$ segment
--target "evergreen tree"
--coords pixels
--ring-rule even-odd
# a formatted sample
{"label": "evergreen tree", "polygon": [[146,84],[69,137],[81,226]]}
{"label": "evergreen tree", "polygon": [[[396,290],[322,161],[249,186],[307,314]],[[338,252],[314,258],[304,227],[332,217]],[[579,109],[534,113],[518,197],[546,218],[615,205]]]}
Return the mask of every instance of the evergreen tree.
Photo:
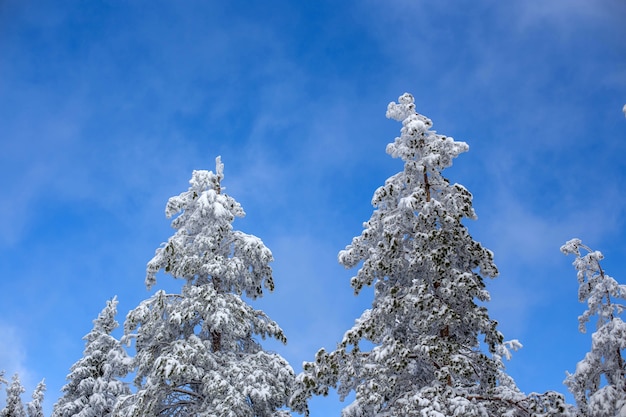
{"label": "evergreen tree", "polygon": [[0,413],[0,417],[26,417],[26,413],[24,407],[21,397],[25,390],[20,381],[18,374],[17,373],[13,376],[11,384],[9,384],[7,388],[6,405],[4,409]]}
{"label": "evergreen tree", "polygon": [[157,252],[147,267],[146,284],[149,288],[155,284],[157,272],[162,271],[184,282],[180,295],[160,290],[129,313],[125,325],[125,339],[135,341],[136,384],[138,391],[119,402],[120,416],[227,416],[240,417],[289,415],[282,408],[288,400],[295,376],[290,366],[281,356],[264,351],[256,338],[273,337],[285,343],[286,339],[280,327],[263,312],[253,308],[242,299],[242,294],[254,299],[263,295],[263,288],[272,290],[274,286],[271,267],[272,254],[259,238],[232,229],[232,222],[245,214],[238,202],[222,192],[223,165],[217,157],[216,172],[194,170],[188,191],[169,199],[166,208],[166,217],[176,216],[171,224],[176,232]]}
{"label": "evergreen tree", "polygon": [[596,330],[592,335],[592,348],[577,365],[574,374],[568,374],[564,383],[575,397],[580,415],[592,417],[611,416],[626,416],[626,367],[623,355],[626,348],[626,325],[620,317],[626,306],[618,302],[626,299],[626,285],[621,285],[613,278],[605,274],[599,262],[604,258],[601,252],[592,250],[582,243],[580,239],[572,239],[560,248],[563,253],[575,255],[574,266],[577,271],[579,286],[578,295],[579,301],[587,303],[587,309],[579,318],[579,331],[586,333],[586,325],[593,315],[597,316]]}
{"label": "evergreen tree", "polygon": [[130,393],[128,386],[119,379],[123,377],[129,372],[131,361],[119,341],[110,334],[120,325],[115,319],[118,301],[115,296],[99,314],[95,320],[93,328],[84,338],[86,345],[83,357],[73,365],[67,378],[68,382],[62,389],[64,394],[55,405],[53,411],[52,417],[99,417],[110,416],[115,403],[119,397]]}
{"label": "evergreen tree", "polygon": [[313,362],[305,363],[292,399],[293,408],[308,415],[307,400],[311,395],[326,395],[330,387],[337,388],[341,400],[354,391],[357,399],[342,411],[343,417],[388,416],[481,416],[556,415],[564,409],[562,396],[556,393],[523,395],[503,369],[503,358],[520,345],[517,341],[506,342],[483,304],[490,299],[483,279],[496,277],[498,271],[493,261],[493,254],[470,236],[461,220],[477,218],[472,207],[472,194],[461,185],[451,183],[440,174],[460,154],[468,150],[468,145],[431,131],[432,121],[415,112],[413,96],[405,93],[398,102],[389,104],[386,116],[402,122],[401,136],[387,146],[387,153],[404,161],[404,170],[388,179],[374,194],[372,202],[375,209],[361,234],[339,254],[339,262],[347,268],[362,265],[350,282],[357,296],[364,286],[374,285],[375,293],[371,309],[365,310],[332,353],[321,348]]}
{"label": "evergreen tree", "polygon": [[37,386],[35,390],[32,395],[32,401],[27,404],[27,411],[28,417],[44,417],[42,406],[44,398],[44,393],[47,388],[43,379]]}
{"label": "evergreen tree", "polygon": [[0,385],[4,384],[8,384],[8,382],[4,377],[4,376],[6,372],[5,370],[0,370]]}

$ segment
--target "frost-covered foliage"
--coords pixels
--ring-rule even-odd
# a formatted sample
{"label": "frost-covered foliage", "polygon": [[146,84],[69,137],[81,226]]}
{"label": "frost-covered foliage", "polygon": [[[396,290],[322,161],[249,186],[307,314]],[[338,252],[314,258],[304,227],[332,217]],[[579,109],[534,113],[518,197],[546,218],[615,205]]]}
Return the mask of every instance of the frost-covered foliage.
{"label": "frost-covered foliage", "polygon": [[62,389],[63,395],[54,406],[52,417],[90,417],[111,416],[115,403],[119,397],[130,393],[128,386],[120,379],[128,374],[132,362],[120,342],[110,334],[120,325],[115,319],[118,301],[115,296],[99,314],[95,320],[93,328],[84,338],[86,344],[83,357],[73,365],[67,378],[68,382]]}
{"label": "frost-covered foliage", "polygon": [[517,389],[513,380],[504,373],[503,359],[521,345],[516,341],[506,342],[482,304],[490,299],[483,280],[498,275],[491,252],[470,236],[461,220],[476,218],[472,205],[472,194],[461,185],[451,183],[440,174],[460,154],[468,150],[468,144],[434,133],[431,120],[415,112],[413,96],[404,93],[397,103],[389,103],[387,117],[402,122],[401,136],[387,146],[387,153],[404,161],[404,170],[388,179],[374,194],[372,202],[375,209],[361,234],[339,254],[339,262],[348,268],[362,265],[350,282],[357,295],[364,286],[374,285],[375,293],[371,309],[365,311],[332,353],[321,348],[313,362],[305,363],[292,399],[293,409],[308,414],[306,402],[311,395],[326,395],[330,387],[337,388],[342,400],[353,391],[357,399],[343,410],[342,417],[389,416],[477,416],[559,415],[565,408],[562,395],[556,393],[524,395]]}
{"label": "frost-covered foliage", "polygon": [[18,374],[14,374],[11,382],[8,386],[6,392],[6,406],[0,413],[0,417],[26,417],[25,409],[21,397],[25,390],[20,381]]}
{"label": "frost-covered foliage", "polygon": [[242,207],[232,198],[222,193],[223,165],[218,157],[216,172],[194,170],[188,191],[169,199],[166,208],[166,217],[175,216],[172,225],[176,232],[157,252],[147,266],[146,286],[151,287],[156,283],[156,275],[160,270],[185,281],[180,294],[170,294],[160,290],[128,314],[125,324],[125,341],[135,340],[135,381],[137,392],[119,400],[116,415],[129,416],[281,416],[290,414],[283,409],[290,395],[295,376],[291,367],[281,356],[263,350],[257,338],[272,337],[286,343],[283,330],[262,311],[256,310],[241,299],[242,293],[253,299],[263,295],[263,288],[272,290],[274,286],[271,267],[272,254],[259,238],[232,229],[234,218],[245,216]]}
{"label": "frost-covered foliage", "polygon": [[613,278],[605,274],[600,264],[604,256],[598,251],[594,251],[583,244],[580,239],[572,239],[560,248],[564,254],[572,254],[576,256],[573,264],[576,270],[579,284],[578,297],[580,302],[587,302],[587,309],[579,318],[579,330],[585,334],[587,324],[592,316],[597,316],[596,330],[592,335],[592,348],[577,365],[574,374],[568,374],[564,382],[575,398],[581,416],[626,416],[626,383],[625,378],[626,368],[623,355],[626,348],[626,325],[620,317],[626,306],[616,300],[626,300],[626,285],[621,285]]}
{"label": "frost-covered foliage", "polygon": [[27,404],[27,411],[28,417],[44,417],[42,406],[44,398],[44,394],[46,387],[44,380],[41,380],[38,384],[35,390],[32,395],[32,401]]}

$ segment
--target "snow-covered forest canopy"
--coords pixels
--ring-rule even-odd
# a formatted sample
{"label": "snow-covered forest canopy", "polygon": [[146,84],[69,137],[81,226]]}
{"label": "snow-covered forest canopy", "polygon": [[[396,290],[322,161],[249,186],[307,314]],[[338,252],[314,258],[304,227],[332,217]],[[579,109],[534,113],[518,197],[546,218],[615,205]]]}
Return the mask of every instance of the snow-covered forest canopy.
{"label": "snow-covered forest canopy", "polygon": [[[349,245],[367,229],[362,223],[374,219],[373,194],[397,173],[418,182],[401,157],[389,157],[384,147],[401,135],[402,122],[384,117],[387,104],[407,90],[413,94],[415,111],[434,123],[430,131],[469,145],[439,176],[468,190],[477,220],[468,215],[460,220],[471,241],[492,252],[498,275],[477,270],[482,283],[453,261],[449,269],[491,300],[460,303],[478,326],[497,321],[493,330],[466,334],[467,366],[486,361],[485,373],[498,366],[484,337],[499,334],[512,359],[502,356],[498,387],[507,375],[523,395],[557,393],[574,408],[582,407],[564,381],[579,382],[576,366],[590,352],[603,363],[608,358],[592,340],[597,320],[592,314],[582,334],[576,318],[590,308],[579,301],[574,252],[564,257],[558,249],[573,237],[602,254],[601,269],[621,283],[626,275],[626,170],[622,159],[626,152],[626,33],[624,0],[513,0],[507,1],[351,0],[107,1],[7,0],[0,2],[0,259],[4,269],[0,285],[0,372],[0,411],[5,406],[10,385],[12,402],[49,416],[75,409],[108,410],[126,396],[125,414],[159,382],[156,373],[143,373],[142,392],[133,384],[138,371],[136,342],[149,339],[157,292],[163,295],[163,313],[173,314],[195,303],[197,287],[161,268],[149,290],[145,284],[146,266],[159,246],[177,234],[163,214],[168,199],[188,191],[194,170],[216,173],[216,156],[226,164],[219,192],[237,201],[247,215],[233,219],[232,231],[258,237],[272,254],[271,273],[274,291],[262,286],[263,297],[240,296],[243,303],[276,323],[285,338],[252,336],[266,355],[278,354],[293,369],[294,386],[312,417],[340,415],[343,408],[368,407],[371,389],[339,373],[327,379],[344,378],[324,396],[313,392],[326,387],[320,378],[311,389],[301,389],[303,362],[314,363],[321,348],[331,362],[355,347],[343,338],[351,331],[363,356],[348,363],[371,365],[369,354],[390,354],[415,342],[396,324],[392,335],[358,334],[355,319],[384,324],[410,316],[378,309],[394,297],[372,281],[356,294],[350,279],[377,272],[373,264],[359,272],[368,258],[351,267],[337,255]],[[428,387],[439,372],[447,376],[438,389],[484,395],[483,388],[466,385],[485,380],[484,375],[462,375],[453,353],[433,356],[441,370],[430,370],[417,395],[435,404]],[[427,358],[401,349],[409,363],[399,374],[392,400],[379,411],[398,410],[411,394],[401,393],[413,366],[427,366]],[[189,405],[206,400],[201,386],[184,385],[181,379],[169,398]],[[587,405],[613,394],[602,389],[612,374],[600,372],[598,390],[585,384]],[[205,318],[197,318],[198,329],[181,331],[180,346],[204,339]],[[399,302],[405,311],[414,293],[428,288],[416,281]],[[458,346],[457,333],[435,348]],[[109,394],[83,401],[106,384]],[[275,411],[298,408],[290,393],[290,403]],[[443,188],[442,195],[457,196],[456,188]],[[130,310],[137,326],[126,326]],[[385,211],[387,221],[404,222]],[[484,317],[475,316],[481,306],[488,309]],[[69,394],[78,385],[85,389],[75,396]],[[470,259],[485,259],[479,250]],[[411,249],[405,241],[397,250]]]}
{"label": "snow-covered forest canopy", "polygon": [[[179,282],[177,291],[159,289],[125,315],[122,337],[115,337],[118,300],[113,296],[93,322],[93,329],[85,337],[84,355],[69,370],[67,382],[54,406],[52,417],[86,416],[190,416],[279,417],[299,413],[309,416],[309,400],[336,390],[342,400],[350,398],[342,412],[343,417],[438,416],[578,416],[583,417],[626,416],[626,326],[622,320],[626,288],[602,269],[603,255],[574,238],[560,248],[564,254],[574,256],[579,301],[588,305],[578,320],[583,334],[591,321],[595,326],[589,338],[589,352],[568,373],[564,383],[576,401],[569,405],[563,392],[522,392],[507,371],[507,362],[523,344],[506,339],[489,313],[490,295],[487,282],[499,276],[493,252],[471,237],[471,220],[477,220],[471,191],[446,177],[444,171],[469,149],[468,144],[435,132],[432,121],[416,111],[413,96],[407,93],[388,105],[387,117],[401,123],[400,135],[387,145],[387,154],[402,161],[402,170],[385,181],[372,195],[373,214],[363,225],[363,231],[338,254],[339,264],[356,271],[350,282],[356,296],[368,296],[362,289],[373,287],[371,307],[362,312],[332,351],[323,347],[302,357],[303,369],[262,345],[267,338],[286,344],[288,337],[277,323],[251,302],[274,291],[273,254],[260,238],[235,229],[233,221],[246,215],[241,205],[225,192],[224,166],[218,156],[214,171],[194,170],[187,190],[169,199],[164,210],[176,232],[158,248],[146,268],[145,287],[158,287],[157,276],[169,276]],[[6,386],[6,401],[0,416],[41,417],[45,385],[42,380],[25,404],[19,374],[6,381],[3,371],[0,383]]]}

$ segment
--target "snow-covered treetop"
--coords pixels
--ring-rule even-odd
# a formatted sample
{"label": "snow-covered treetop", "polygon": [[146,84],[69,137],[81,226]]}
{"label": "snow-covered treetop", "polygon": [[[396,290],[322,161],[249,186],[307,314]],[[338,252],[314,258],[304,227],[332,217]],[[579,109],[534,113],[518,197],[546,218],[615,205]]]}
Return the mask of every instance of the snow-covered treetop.
{"label": "snow-covered treetop", "polygon": [[594,314],[598,316],[596,330],[592,335],[591,349],[577,365],[574,374],[568,373],[564,383],[575,397],[580,416],[626,416],[626,364],[623,356],[626,349],[626,324],[619,316],[626,308],[616,300],[626,301],[626,285],[622,285],[606,274],[600,264],[603,257],[602,253],[592,250],[578,239],[572,239],[560,248],[564,254],[572,254],[576,256],[573,264],[576,270],[579,284],[578,297],[580,302],[586,302],[588,308],[579,318],[579,330],[584,333],[586,329],[586,324]]}
{"label": "snow-covered treetop", "polygon": [[120,325],[115,318],[117,311],[117,307],[118,303],[117,296],[114,296],[111,300],[107,300],[105,308],[99,313],[97,318],[93,320],[94,326],[91,332],[85,335],[84,339],[88,342],[92,342],[103,334],[109,335]]}
{"label": "snow-covered treetop", "polygon": [[[54,406],[52,417],[60,417],[109,416],[118,397],[129,394],[128,386],[121,379],[127,375],[132,365],[132,361],[118,340],[110,334],[118,327],[118,323],[115,319],[118,301],[115,297],[107,301],[106,305],[93,322],[93,329],[82,338],[86,341],[83,357],[73,364],[67,377],[67,383],[62,389],[63,395]],[[33,411],[36,415],[37,404],[33,394]]]}
{"label": "snow-covered treetop", "polygon": [[27,411],[28,417],[44,417],[43,411],[43,407],[44,393],[46,389],[45,381],[43,380],[38,383],[38,384],[35,390],[32,395],[32,401],[27,404]]}
{"label": "snow-covered treetop", "polygon": [[430,128],[434,125],[431,120],[415,111],[414,97],[410,94],[406,93],[399,97],[398,103],[393,102],[389,103],[386,116],[391,119],[402,122],[401,136],[396,138],[394,142],[387,145],[386,152],[394,158],[398,157],[406,162],[411,161],[426,168],[429,174],[434,174],[452,165],[452,160],[460,154],[469,151],[469,146],[464,142],[456,141],[450,137],[439,135]]}
{"label": "snow-covered treetop", "polygon": [[[462,251],[470,257],[460,263],[461,269],[468,271],[478,268],[483,276],[494,277],[498,274],[491,252],[472,240],[459,222],[463,218],[475,219],[471,193],[460,184],[451,184],[442,175],[441,171],[451,165],[454,158],[470,149],[467,144],[439,134],[432,130],[432,121],[423,115],[416,113],[413,95],[406,93],[399,98],[398,103],[389,103],[386,117],[402,122],[401,135],[386,147],[387,153],[404,161],[404,170],[387,179],[384,186],[379,187],[374,194],[371,204],[376,208],[370,220],[364,224],[365,229],[360,236],[354,238],[351,245],[339,253],[339,262],[347,268],[356,267],[362,260],[366,262],[351,283],[357,294],[364,285],[371,285],[376,278],[386,280],[393,271],[403,271],[399,264],[403,252],[416,252],[420,255],[434,256],[433,260],[437,263],[450,255],[441,248],[431,254],[435,236],[451,233],[460,239],[466,239],[470,245]],[[482,290],[472,295],[484,301],[488,298],[487,292]],[[393,264],[388,264],[390,259],[395,259]],[[454,243],[448,239],[447,245]]]}
{"label": "snow-covered treetop", "polygon": [[[622,313],[626,307],[622,304],[616,303],[614,299],[626,299],[626,285],[621,285],[613,278],[605,274],[599,262],[605,257],[601,252],[592,250],[582,243],[580,239],[576,238],[566,242],[560,249],[565,255],[572,254],[576,256],[573,264],[577,272],[577,277],[579,284],[578,297],[580,302],[587,302],[588,309],[579,317],[579,330],[585,334],[586,324],[594,314],[598,316],[597,328],[610,321]],[[583,255],[580,249],[584,249],[587,253]]]}
{"label": "snow-covered treetop", "polygon": [[149,287],[155,283],[157,271],[162,271],[185,281],[179,294],[170,294],[160,290],[129,313],[126,317],[124,342],[135,341],[134,380],[138,391],[121,399],[112,415],[130,417],[149,416],[284,416],[287,412],[280,409],[287,403],[295,378],[292,367],[280,355],[265,352],[259,340],[270,336],[286,344],[282,329],[262,311],[255,309],[244,301],[242,294],[255,298],[263,295],[263,287],[273,289],[272,271],[269,264],[273,259],[271,252],[259,238],[234,230],[232,224],[235,218],[244,216],[243,208],[233,199],[222,192],[223,166],[219,157],[216,161],[216,173],[208,171],[194,171],[187,191],[169,199],[166,208],[166,217],[175,217],[171,224],[176,231],[157,251],[147,267],[146,283]]}
{"label": "snow-covered treetop", "polygon": [[168,218],[175,216],[171,226],[178,231],[163,245],[159,248],[147,267],[146,284],[149,288],[156,283],[156,273],[162,269],[176,278],[185,279],[189,284],[202,285],[211,281],[218,291],[244,293],[252,299],[262,295],[263,287],[273,290],[274,285],[269,264],[273,259],[272,253],[259,238],[237,231],[233,231],[232,223],[236,217],[242,217],[246,215],[239,203],[229,196],[222,193],[223,165],[219,156],[216,160],[216,173],[204,170],[193,171],[189,190],[169,199],[165,213]]}
{"label": "snow-covered treetop", "polygon": [[467,144],[434,132],[430,119],[416,112],[413,95],[406,94],[388,105],[387,117],[402,122],[401,135],[386,147],[387,154],[404,161],[404,169],[386,180],[375,192],[372,201],[374,211],[361,232],[338,256],[339,262],[347,268],[360,267],[350,283],[357,295],[364,286],[374,286],[374,297],[371,308],[364,311],[333,352],[320,349],[313,362],[305,362],[291,401],[294,411],[308,413],[306,402],[311,395],[326,395],[330,388],[336,388],[341,400],[355,392],[355,401],[343,410],[342,417],[476,415],[520,415],[524,409],[541,408],[542,401],[562,402],[561,396],[526,398],[504,372],[503,359],[521,345],[516,341],[505,342],[495,320],[490,318],[486,307],[477,303],[490,300],[484,280],[498,276],[492,253],[472,238],[462,220],[476,218],[470,192],[460,184],[451,183],[441,174],[457,156],[469,149]]}
{"label": "snow-covered treetop", "polygon": [[13,375],[11,384],[6,389],[6,407],[0,411],[0,417],[26,417],[26,412],[20,396],[25,392],[25,390],[20,381],[18,373]]}

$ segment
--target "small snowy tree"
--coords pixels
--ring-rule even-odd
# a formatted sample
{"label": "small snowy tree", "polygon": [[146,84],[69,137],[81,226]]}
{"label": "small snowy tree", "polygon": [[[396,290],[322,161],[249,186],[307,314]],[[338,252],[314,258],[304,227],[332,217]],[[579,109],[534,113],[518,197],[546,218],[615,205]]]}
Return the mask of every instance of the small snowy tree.
{"label": "small snowy tree", "polygon": [[6,405],[4,409],[0,413],[0,417],[26,417],[26,413],[24,407],[21,397],[25,390],[20,381],[18,374],[14,374],[11,384],[9,384],[7,388]]}
{"label": "small snowy tree", "polygon": [[46,389],[45,381],[43,380],[38,383],[38,384],[35,390],[32,395],[32,401],[27,404],[27,411],[28,417],[44,417],[42,406],[44,398],[44,393]]}
{"label": "small snowy tree", "polygon": [[4,384],[8,384],[8,382],[4,377],[4,376],[6,372],[5,370],[0,370],[0,385]]}
{"label": "small snowy tree", "polygon": [[110,416],[115,403],[119,397],[130,393],[128,385],[119,379],[127,375],[130,368],[131,361],[122,345],[111,333],[120,325],[115,319],[118,301],[115,296],[99,314],[93,322],[93,328],[84,338],[86,345],[83,357],[73,365],[67,378],[68,382],[62,389],[64,394],[55,405],[53,411],[52,417],[97,417]]}
{"label": "small snowy tree", "polygon": [[568,374],[564,382],[575,398],[581,416],[626,416],[626,367],[623,355],[626,348],[626,325],[620,317],[626,306],[618,302],[626,299],[626,285],[621,285],[613,278],[605,274],[600,264],[603,257],[601,252],[592,250],[582,243],[580,239],[572,239],[560,248],[563,253],[575,255],[574,266],[577,271],[577,277],[579,284],[578,297],[580,302],[586,302],[588,307],[579,318],[579,331],[586,333],[586,325],[593,316],[597,316],[596,330],[592,335],[592,348],[577,365],[574,374]]}
{"label": "small snowy tree", "polygon": [[357,296],[364,286],[374,285],[375,294],[371,309],[364,312],[333,352],[320,349],[313,363],[305,363],[292,399],[293,409],[308,414],[306,403],[311,395],[326,395],[330,387],[337,388],[342,401],[352,391],[357,398],[341,412],[343,417],[388,416],[478,416],[557,415],[563,408],[563,397],[557,393],[523,395],[503,370],[503,357],[508,358],[510,349],[520,347],[517,341],[506,342],[482,304],[490,299],[483,279],[496,277],[498,271],[493,261],[493,254],[470,236],[461,220],[476,218],[472,205],[472,194],[461,185],[451,183],[440,174],[460,154],[468,150],[468,145],[431,131],[432,121],[415,112],[413,96],[404,93],[397,103],[389,103],[387,117],[403,122],[401,136],[387,146],[387,153],[404,161],[404,170],[388,179],[374,194],[372,202],[375,209],[361,234],[339,254],[339,262],[347,268],[361,266],[351,284]]}
{"label": "small snowy tree", "polygon": [[281,356],[263,350],[257,338],[273,337],[285,343],[286,339],[280,327],[263,312],[253,308],[242,299],[242,294],[254,299],[263,295],[263,288],[272,290],[274,286],[271,267],[272,254],[259,238],[232,229],[234,217],[244,217],[244,211],[235,200],[222,192],[223,166],[218,156],[216,172],[194,170],[188,191],[169,199],[166,208],[166,217],[176,216],[171,224],[176,232],[157,252],[147,266],[146,284],[149,288],[155,284],[157,272],[162,271],[184,281],[181,294],[171,294],[160,290],[128,314],[125,324],[125,337],[127,341],[135,340],[136,385],[139,390],[119,403],[119,414],[129,416],[217,416],[248,417],[289,415],[282,408],[288,400],[295,377],[292,368]]}

